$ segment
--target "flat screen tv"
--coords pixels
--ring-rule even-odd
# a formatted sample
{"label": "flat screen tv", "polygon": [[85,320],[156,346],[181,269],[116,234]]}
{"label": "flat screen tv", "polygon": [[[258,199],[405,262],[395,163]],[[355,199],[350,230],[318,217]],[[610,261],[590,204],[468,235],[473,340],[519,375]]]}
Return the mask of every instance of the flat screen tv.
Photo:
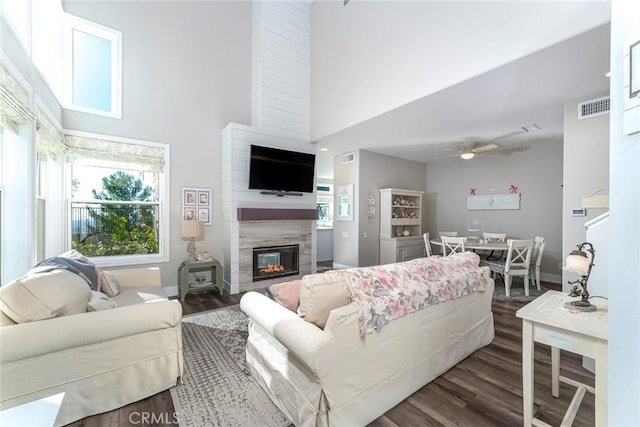
{"label": "flat screen tv", "polygon": [[313,193],[314,189],[315,163],[315,154],[297,152],[261,146],[251,144],[249,176],[249,189],[264,190],[277,193]]}

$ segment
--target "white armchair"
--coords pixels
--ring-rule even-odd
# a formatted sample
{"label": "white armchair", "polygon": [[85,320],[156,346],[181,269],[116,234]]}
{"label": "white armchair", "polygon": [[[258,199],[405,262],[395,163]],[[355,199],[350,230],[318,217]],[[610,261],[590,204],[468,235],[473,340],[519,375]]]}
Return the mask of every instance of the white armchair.
{"label": "white armchair", "polygon": [[182,307],[177,300],[168,300],[161,286],[159,269],[142,268],[112,271],[119,280],[121,292],[112,299],[118,304],[117,308],[92,312],[86,312],[15,324],[4,312],[0,329],[0,408],[5,409],[62,392],[65,394],[55,425],[64,425],[91,415],[109,411],[150,396],[174,386],[182,373],[183,366],[181,328]]}

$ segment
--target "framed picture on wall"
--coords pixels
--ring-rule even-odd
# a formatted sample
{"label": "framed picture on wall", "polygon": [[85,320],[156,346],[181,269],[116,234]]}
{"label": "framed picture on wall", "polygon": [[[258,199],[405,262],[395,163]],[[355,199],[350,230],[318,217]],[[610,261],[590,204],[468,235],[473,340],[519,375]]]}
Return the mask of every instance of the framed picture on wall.
{"label": "framed picture on wall", "polygon": [[211,225],[212,199],[212,189],[202,188],[182,187],[182,220],[198,220],[203,222],[207,225]]}
{"label": "framed picture on wall", "polygon": [[337,202],[337,212],[336,219],[340,221],[353,221],[353,192],[354,184],[345,184],[336,186]]}
{"label": "framed picture on wall", "polygon": [[629,76],[630,90],[630,99],[640,95],[640,40],[630,46],[630,72]]}

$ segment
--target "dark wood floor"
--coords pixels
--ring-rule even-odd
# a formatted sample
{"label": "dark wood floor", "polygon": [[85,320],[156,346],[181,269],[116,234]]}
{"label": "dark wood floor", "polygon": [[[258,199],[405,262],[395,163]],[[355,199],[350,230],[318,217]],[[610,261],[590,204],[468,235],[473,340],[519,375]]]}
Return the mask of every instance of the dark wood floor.
{"label": "dark wood floor", "polygon": [[[526,303],[494,300],[495,339],[490,345],[479,350],[387,412],[370,425],[376,427],[403,426],[522,426],[521,321],[514,313]],[[552,425],[559,425],[576,389],[561,383],[560,398],[552,398],[550,375],[551,369],[550,350],[546,345],[535,344],[535,411],[536,417]],[[172,421],[173,407],[169,392],[165,391],[149,398],[108,413],[86,418],[70,425],[75,426],[141,426],[139,413],[144,412],[158,414],[168,414],[163,418]],[[183,313],[188,314],[237,304],[242,295],[218,295],[214,292],[189,294],[183,304]],[[594,375],[581,367],[581,356],[562,351],[561,364],[561,374],[594,386]],[[594,396],[587,392],[573,426],[594,426]],[[559,289],[559,285],[543,283],[549,289]],[[159,426],[172,424],[154,423]]]}

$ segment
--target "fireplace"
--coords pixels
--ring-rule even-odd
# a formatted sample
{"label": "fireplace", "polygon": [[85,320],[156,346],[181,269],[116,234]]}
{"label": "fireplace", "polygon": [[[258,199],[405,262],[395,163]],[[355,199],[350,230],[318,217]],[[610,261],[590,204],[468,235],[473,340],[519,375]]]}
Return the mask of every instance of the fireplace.
{"label": "fireplace", "polygon": [[299,263],[298,259],[299,251],[299,245],[286,245],[282,246],[277,246],[253,248],[253,282],[257,281],[299,274]]}

